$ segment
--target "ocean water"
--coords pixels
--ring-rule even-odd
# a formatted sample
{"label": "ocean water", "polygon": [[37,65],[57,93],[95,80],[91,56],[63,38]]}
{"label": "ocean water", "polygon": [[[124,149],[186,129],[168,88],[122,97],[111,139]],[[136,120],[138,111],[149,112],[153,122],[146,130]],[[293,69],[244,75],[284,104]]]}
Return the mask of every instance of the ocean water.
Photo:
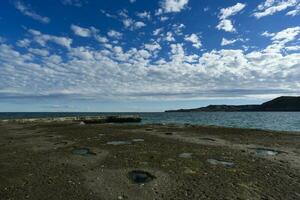
{"label": "ocean water", "polygon": [[271,130],[286,131],[295,131],[300,132],[300,112],[205,112],[175,113],[106,113],[65,113],[61,112],[57,113],[48,113],[44,112],[42,113],[0,113],[0,119],[25,118],[55,117],[74,116],[81,116],[112,115],[138,115],[142,117],[142,123],[173,123],[182,124],[186,123],[204,125],[212,125],[230,127],[248,128],[259,129]]}

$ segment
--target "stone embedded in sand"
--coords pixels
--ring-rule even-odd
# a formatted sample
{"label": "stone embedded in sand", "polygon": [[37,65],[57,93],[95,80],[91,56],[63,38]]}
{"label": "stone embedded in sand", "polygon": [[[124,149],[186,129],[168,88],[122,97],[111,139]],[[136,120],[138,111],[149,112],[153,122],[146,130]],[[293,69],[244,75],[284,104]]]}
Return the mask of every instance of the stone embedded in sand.
{"label": "stone embedded in sand", "polygon": [[142,183],[146,183],[151,181],[156,178],[156,177],[148,172],[140,170],[133,170],[128,173],[129,178],[132,182],[140,184]]}
{"label": "stone embedded in sand", "polygon": [[166,132],[165,135],[173,135],[173,133],[171,132]]}
{"label": "stone embedded in sand", "polygon": [[208,159],[207,162],[213,165],[222,165],[228,167],[230,167],[234,165],[234,163],[230,162],[222,161],[214,159]]}
{"label": "stone embedded in sand", "polygon": [[53,145],[67,145],[69,143],[64,141],[62,142],[58,142]]}
{"label": "stone embedded in sand", "polygon": [[178,155],[180,156],[178,157],[183,158],[191,158],[192,157],[192,153],[182,153]]}
{"label": "stone embedded in sand", "polygon": [[109,141],[111,142],[107,142],[106,144],[113,145],[126,145],[133,144],[129,141]]}
{"label": "stone embedded in sand", "polygon": [[144,142],[144,139],[134,139],[131,141],[136,142]]}
{"label": "stone embedded in sand", "polygon": [[94,153],[88,148],[75,148],[72,150],[72,154],[77,155],[84,156],[95,155],[95,153]]}
{"label": "stone embedded in sand", "polygon": [[272,149],[258,148],[256,148],[255,151],[257,155],[262,156],[274,156],[279,154],[281,152]]}

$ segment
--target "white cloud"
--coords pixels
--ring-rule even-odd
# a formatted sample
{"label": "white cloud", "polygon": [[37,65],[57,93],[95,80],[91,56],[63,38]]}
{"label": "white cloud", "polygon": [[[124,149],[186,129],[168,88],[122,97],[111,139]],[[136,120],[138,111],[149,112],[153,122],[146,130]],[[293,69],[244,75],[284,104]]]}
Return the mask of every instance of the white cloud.
{"label": "white cloud", "polygon": [[45,49],[30,48],[29,47],[28,51],[39,56],[44,56],[44,57],[49,55],[49,51]]}
{"label": "white cloud", "polygon": [[28,29],[29,33],[32,34],[33,38],[33,41],[41,45],[42,46],[46,46],[47,41],[48,42],[52,42],[67,48],[70,48],[72,43],[72,39],[65,37],[61,37],[45,34],[43,34],[39,31],[31,29]]}
{"label": "white cloud", "polygon": [[241,3],[237,3],[236,5],[226,8],[222,8],[220,11],[220,13],[219,18],[222,19],[226,19],[230,17],[235,15],[241,11],[246,7],[246,5]]}
{"label": "white cloud", "polygon": [[239,41],[235,39],[231,40],[227,40],[226,38],[222,38],[221,46],[224,46],[228,45],[233,44],[237,41]]}
{"label": "white cloud", "polygon": [[216,28],[220,30],[222,29],[223,30],[227,32],[235,32],[236,30],[233,25],[232,21],[229,19],[228,18],[233,16],[237,14],[243,10],[246,6],[246,5],[241,3],[237,3],[236,5],[226,8],[222,8],[220,11],[219,17],[220,21]]}
{"label": "white cloud", "polygon": [[[221,46],[224,46],[233,44],[239,41],[240,41],[244,42],[245,40],[241,38],[234,39],[230,40],[231,39],[222,38]],[[247,49],[248,49],[248,47],[244,47]]]}
{"label": "white cloud", "polygon": [[285,47],[285,50],[290,51],[300,51],[300,45],[295,45],[297,46],[291,46]]}
{"label": "white cloud", "polygon": [[31,41],[28,39],[21,39],[23,40],[19,40],[17,43],[17,46],[21,47],[25,47],[24,48],[29,46]]}
{"label": "white cloud", "polygon": [[91,31],[89,29],[85,28],[72,24],[71,27],[71,28],[74,33],[75,34],[82,37],[90,37],[91,35]]}
{"label": "white cloud", "polygon": [[187,41],[191,42],[194,47],[198,49],[201,48],[202,44],[199,38],[196,34],[195,35],[194,33],[190,35],[186,35],[184,39],[186,41]]}
{"label": "white cloud", "polygon": [[186,26],[183,24],[173,24],[172,27],[173,28],[175,33],[178,35],[182,35],[184,33],[182,32],[183,30]]}
{"label": "white cloud", "polygon": [[285,49],[287,43],[294,41],[300,33],[300,27],[298,26],[296,27],[288,28],[283,30],[279,32],[270,34],[271,35],[273,36],[271,38],[272,42],[273,43],[266,47],[265,51],[268,52],[279,52],[283,49]]}
{"label": "white cloud", "polygon": [[300,2],[294,9],[286,13],[286,15],[293,16],[299,15],[300,13]]}
{"label": "white cloud", "polygon": [[222,20],[221,20],[217,26],[217,29],[226,31],[227,32],[235,32],[236,30],[233,25],[231,21],[232,20],[224,19]]}
{"label": "white cloud", "polygon": [[269,33],[268,31],[264,31],[261,35],[267,37],[272,37],[276,34],[274,33]]}
{"label": "white cloud", "polygon": [[158,43],[154,42],[156,43],[149,44],[145,44],[145,49],[151,52],[158,50],[162,49],[161,48],[161,47]]}
{"label": "white cloud", "polygon": [[167,32],[165,38],[166,41],[171,42],[175,41],[175,37],[174,39],[172,32]]}
{"label": "white cloud", "polygon": [[31,8],[20,1],[16,1],[15,4],[15,8],[20,11],[23,15],[27,16],[42,23],[45,23],[46,24],[50,22],[50,18],[42,16],[38,14],[34,11]]}
{"label": "white cloud", "polygon": [[143,19],[147,19],[150,20],[151,18],[151,13],[146,11],[138,13],[137,12],[137,16]]}
{"label": "white cloud", "polygon": [[110,30],[107,34],[108,36],[113,38],[120,39],[122,38],[123,34],[119,32],[114,30]]}
{"label": "white cloud", "polygon": [[[297,5],[297,0],[264,0],[266,1],[260,4],[259,4],[256,10],[252,15],[258,19],[267,16],[272,15],[278,12],[285,10],[290,7],[293,7]],[[288,14],[292,15],[294,14],[290,13]]]}
{"label": "white cloud", "polygon": [[156,36],[160,34],[163,30],[163,28],[158,28],[153,31],[153,35]]}
{"label": "white cloud", "polygon": [[136,21],[130,18],[127,13],[127,10],[124,10],[119,13],[119,15],[124,19],[120,20],[123,22],[124,27],[128,29],[133,30],[139,29],[146,26],[146,24],[145,23],[140,21]]}
{"label": "white cloud", "polygon": [[82,7],[83,5],[84,4],[88,1],[86,0],[61,0],[61,2],[65,5],[73,6],[78,7]]}
{"label": "white cloud", "polygon": [[161,2],[162,8],[164,11],[164,12],[168,13],[173,12],[179,12],[185,8],[189,1],[190,0],[164,0]]}

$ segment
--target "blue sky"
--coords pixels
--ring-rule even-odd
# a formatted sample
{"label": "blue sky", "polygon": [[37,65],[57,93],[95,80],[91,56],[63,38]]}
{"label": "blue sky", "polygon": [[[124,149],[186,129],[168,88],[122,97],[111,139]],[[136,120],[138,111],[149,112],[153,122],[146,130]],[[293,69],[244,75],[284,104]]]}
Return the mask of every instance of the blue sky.
{"label": "blue sky", "polygon": [[300,83],[300,2],[296,0],[257,0],[241,1],[199,0],[150,0],[43,0],[38,1],[22,0],[5,0],[0,2],[0,111],[152,111],[162,111],[166,109],[198,107],[210,104],[233,104],[260,103],[281,95],[299,95]]}

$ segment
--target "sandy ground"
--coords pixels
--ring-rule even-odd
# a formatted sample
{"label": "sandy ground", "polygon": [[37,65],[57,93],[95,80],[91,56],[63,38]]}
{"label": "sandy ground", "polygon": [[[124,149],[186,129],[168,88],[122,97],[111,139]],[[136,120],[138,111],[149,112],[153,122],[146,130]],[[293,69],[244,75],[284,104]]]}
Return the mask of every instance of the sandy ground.
{"label": "sandy ground", "polygon": [[[189,125],[134,125],[122,124],[82,125],[71,123],[28,123],[24,124],[12,123],[0,123],[0,200],[20,200],[25,199],[40,200],[54,199],[98,200],[131,199],[129,200],[180,199],[196,200],[203,199],[284,199],[300,199],[300,133],[290,133],[255,130],[195,126]],[[140,170],[150,173],[154,178],[144,183],[135,183],[129,173],[133,170]],[[88,148],[89,152],[85,154],[75,153],[79,148]],[[274,155],[273,149],[279,154]]]}

